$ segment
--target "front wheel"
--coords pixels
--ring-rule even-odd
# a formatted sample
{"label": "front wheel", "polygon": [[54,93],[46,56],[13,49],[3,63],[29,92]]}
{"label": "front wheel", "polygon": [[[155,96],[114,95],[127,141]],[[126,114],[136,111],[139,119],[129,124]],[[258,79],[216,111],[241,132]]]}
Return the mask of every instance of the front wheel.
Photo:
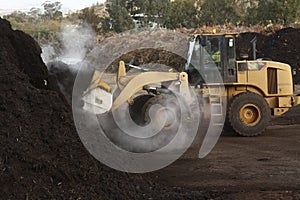
{"label": "front wheel", "polygon": [[246,137],[256,136],[262,134],[265,130],[271,118],[271,111],[269,106],[265,99],[260,95],[250,92],[244,92],[233,97],[229,105],[227,116],[227,120],[229,124],[235,132],[242,136],[248,136]]}
{"label": "front wheel", "polygon": [[146,95],[135,98],[135,105],[130,105],[128,115],[122,108],[118,108],[115,112],[115,114],[111,113],[101,116],[99,116],[99,121],[106,136],[115,144],[125,150],[136,153],[147,153],[156,151],[168,145],[174,138],[178,132],[182,115],[179,101],[175,95],[161,94],[156,96]]}

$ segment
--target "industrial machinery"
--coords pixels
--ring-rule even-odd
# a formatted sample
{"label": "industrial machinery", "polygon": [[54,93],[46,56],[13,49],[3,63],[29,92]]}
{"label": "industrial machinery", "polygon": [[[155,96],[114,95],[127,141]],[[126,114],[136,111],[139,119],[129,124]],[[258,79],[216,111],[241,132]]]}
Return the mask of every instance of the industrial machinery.
{"label": "industrial machinery", "polygon": [[[261,59],[256,59],[255,40],[253,42],[253,60],[247,60],[249,55],[236,55],[236,41],[239,34],[233,33],[211,34],[193,35],[189,42],[189,49],[187,55],[187,61],[183,72],[160,72],[126,64],[121,60],[116,78],[118,92],[113,95],[111,87],[102,80],[99,73],[95,73],[91,84],[83,96],[84,104],[84,109],[99,114],[112,112],[124,104],[128,104],[130,115],[135,123],[141,126],[147,126],[154,118],[149,117],[151,113],[151,105],[160,104],[162,108],[155,111],[165,113],[161,119],[155,113],[153,116],[165,121],[163,129],[178,128],[177,120],[182,119],[178,114],[179,100],[187,109],[196,102],[192,100],[193,93],[202,99],[198,103],[202,111],[209,107],[211,116],[204,116],[214,120],[213,125],[223,127],[224,123],[218,117],[226,116],[225,127],[233,130],[241,136],[256,136],[262,134],[267,126],[272,116],[279,116],[285,113],[292,107],[300,104],[300,96],[294,96],[291,67],[287,64]],[[132,75],[126,75],[126,68],[139,68],[140,72]],[[172,107],[160,101],[163,99],[171,101]],[[166,119],[166,113],[173,113],[172,117]],[[175,97],[179,95],[181,100]]]}
{"label": "industrial machinery", "polygon": [[[195,80],[192,84],[205,89],[216,85],[218,81],[213,79],[214,74],[210,70],[212,63],[206,60],[205,56],[211,56],[221,75],[222,79],[225,89],[227,101],[227,113],[225,126],[229,126],[237,133],[243,136],[256,136],[261,134],[267,126],[271,116],[279,116],[285,113],[292,107],[300,104],[300,96],[293,96],[293,84],[291,67],[287,64],[261,59],[256,59],[256,39],[252,40],[253,46],[253,60],[247,60],[248,55],[239,55],[241,58],[237,61],[236,46],[236,41],[238,34],[218,34],[196,35],[192,38],[190,47],[193,51],[189,58],[185,69],[190,76],[195,76],[195,72],[200,72]],[[206,83],[203,83],[203,75],[207,78]]]}

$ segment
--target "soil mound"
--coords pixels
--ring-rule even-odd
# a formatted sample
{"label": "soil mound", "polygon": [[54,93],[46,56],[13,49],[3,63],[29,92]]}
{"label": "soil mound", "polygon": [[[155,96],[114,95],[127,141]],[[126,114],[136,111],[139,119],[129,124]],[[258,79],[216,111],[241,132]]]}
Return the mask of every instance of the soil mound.
{"label": "soil mound", "polygon": [[86,151],[77,135],[73,122],[70,107],[59,92],[51,90],[47,69],[42,61],[40,56],[41,50],[35,41],[29,36],[20,31],[13,31],[7,21],[0,18],[0,135],[0,188],[1,198],[6,199],[105,199],[135,199],[145,197],[143,190],[151,186],[140,177],[118,172],[103,166]]}
{"label": "soil mound", "polygon": [[1,60],[4,59],[8,62],[18,67],[20,71],[21,71],[29,77],[29,81],[34,87],[42,89],[46,87],[47,74],[47,70],[44,66],[43,62],[40,56],[41,50],[38,44],[28,35],[20,31],[12,31],[9,22],[4,20],[0,20],[0,24],[1,30],[0,29],[1,45],[1,53],[2,55]]}

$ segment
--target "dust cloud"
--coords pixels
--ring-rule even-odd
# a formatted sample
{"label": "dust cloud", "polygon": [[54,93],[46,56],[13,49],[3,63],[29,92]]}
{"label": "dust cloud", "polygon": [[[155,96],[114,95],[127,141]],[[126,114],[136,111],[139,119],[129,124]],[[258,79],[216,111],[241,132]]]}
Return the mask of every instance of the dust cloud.
{"label": "dust cloud", "polygon": [[41,54],[43,60],[46,64],[54,62],[61,62],[69,65],[71,70],[76,71],[81,67],[80,63],[83,62],[87,54],[94,48],[95,44],[95,34],[91,27],[85,24],[79,25],[68,24],[64,24],[61,28],[61,32],[59,33],[59,37],[60,47],[49,44],[42,47],[42,56]]}
{"label": "dust cloud", "polygon": [[[42,47],[42,58],[48,69],[50,76],[52,76],[58,86],[60,90],[66,98],[71,105],[73,87],[75,79],[80,69],[89,77],[91,77],[94,71],[89,62],[85,60],[86,55],[94,48],[95,44],[95,34],[93,30],[89,26],[85,24],[77,25],[65,23],[61,26],[61,31],[59,34],[59,45],[53,45],[49,44]],[[88,83],[82,86],[82,91],[84,91],[87,87]]]}

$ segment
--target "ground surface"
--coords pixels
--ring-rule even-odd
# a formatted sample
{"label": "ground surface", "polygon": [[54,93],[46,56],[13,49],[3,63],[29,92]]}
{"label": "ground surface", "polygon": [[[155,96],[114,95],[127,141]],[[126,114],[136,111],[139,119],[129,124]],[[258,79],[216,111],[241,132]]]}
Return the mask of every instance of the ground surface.
{"label": "ground surface", "polygon": [[153,174],[156,180],[170,187],[184,188],[193,191],[209,190],[214,191],[223,191],[223,194],[218,197],[243,199],[247,198],[252,199],[256,197],[262,198],[281,197],[293,197],[296,199],[300,199],[300,124],[292,126],[282,126],[270,127],[263,136],[254,138],[243,138],[230,135],[223,135],[213,151],[205,158],[200,160],[194,157],[187,157],[160,171]]}
{"label": "ground surface", "polygon": [[[191,191],[209,191],[217,193],[213,198],[228,199],[300,199],[300,106],[292,109],[283,116],[273,119],[270,125],[262,136],[249,138],[239,137],[230,132],[224,132],[214,149],[208,156],[203,159],[198,159],[195,155],[199,149],[194,149],[188,153],[183,159],[177,161],[170,166],[160,171],[150,174],[153,179],[169,187],[178,188],[184,188]],[[296,93],[299,93],[300,86],[296,86]],[[217,192],[223,191],[218,195]]]}

